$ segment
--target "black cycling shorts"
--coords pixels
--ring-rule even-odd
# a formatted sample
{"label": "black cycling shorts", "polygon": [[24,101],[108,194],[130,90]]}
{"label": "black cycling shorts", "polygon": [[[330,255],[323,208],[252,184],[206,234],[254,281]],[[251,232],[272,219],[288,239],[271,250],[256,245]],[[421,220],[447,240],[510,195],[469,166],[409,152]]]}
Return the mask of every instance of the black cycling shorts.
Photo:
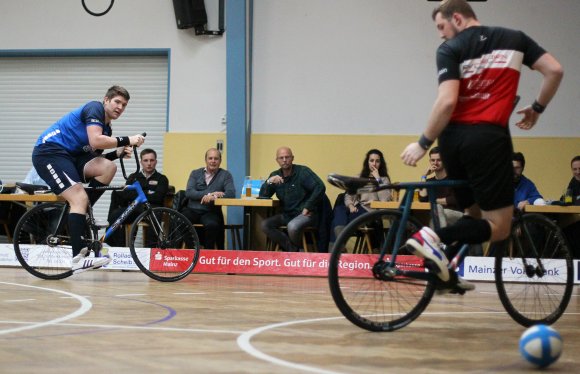
{"label": "black cycling shorts", "polygon": [[90,153],[84,153],[80,155],[73,156],[68,151],[56,144],[52,143],[45,143],[39,145],[34,148],[32,156],[33,164],[39,175],[48,185],[55,194],[59,195],[66,190],[75,184],[89,182],[85,179],[84,172],[84,166],[90,161],[98,155]]}
{"label": "black cycling shorts", "polygon": [[500,126],[488,124],[467,125],[449,124],[439,137],[440,154],[449,179],[458,180],[467,180],[471,188],[459,188],[454,190],[459,206],[464,209],[477,203],[481,209],[487,211],[499,209],[513,205],[514,193],[513,178],[514,174],[512,161],[513,147],[509,130]]}

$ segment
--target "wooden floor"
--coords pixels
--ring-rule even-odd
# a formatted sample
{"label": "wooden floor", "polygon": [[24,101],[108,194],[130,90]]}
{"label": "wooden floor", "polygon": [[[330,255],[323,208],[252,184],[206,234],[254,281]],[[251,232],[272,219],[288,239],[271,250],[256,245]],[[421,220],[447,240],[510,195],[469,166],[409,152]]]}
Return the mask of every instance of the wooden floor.
{"label": "wooden floor", "polygon": [[[478,282],[476,290],[464,296],[451,295],[436,296],[424,315],[404,329],[389,333],[373,333],[362,330],[344,319],[332,301],[325,278],[194,274],[178,283],[158,283],[137,272],[115,272],[95,271],[83,273],[62,281],[42,281],[31,276],[22,269],[0,268],[0,371],[4,373],[60,372],[99,373],[189,372],[196,373],[342,373],[465,372],[529,373],[531,368],[520,356],[517,343],[524,328],[516,324],[503,310],[493,284]],[[564,354],[549,372],[566,373],[578,372],[580,365],[580,300],[577,286],[566,315],[554,326],[564,337]]]}

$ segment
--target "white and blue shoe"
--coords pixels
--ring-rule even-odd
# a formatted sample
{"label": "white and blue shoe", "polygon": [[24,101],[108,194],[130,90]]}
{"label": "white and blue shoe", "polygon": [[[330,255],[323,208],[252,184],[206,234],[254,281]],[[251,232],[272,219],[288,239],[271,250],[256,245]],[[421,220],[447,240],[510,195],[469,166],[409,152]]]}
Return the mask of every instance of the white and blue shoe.
{"label": "white and blue shoe", "polygon": [[79,254],[73,257],[71,269],[74,274],[80,273],[89,270],[101,267],[108,264],[112,260],[108,257],[87,257],[89,253],[88,248],[83,248]]}
{"label": "white and blue shoe", "polygon": [[441,243],[439,237],[433,230],[428,227],[424,227],[414,234],[411,238],[407,240],[406,244],[409,250],[414,254],[418,256],[432,261],[436,266],[438,270],[437,274],[440,279],[445,282],[449,281],[450,277],[448,267],[449,262],[444,252],[440,249]]}

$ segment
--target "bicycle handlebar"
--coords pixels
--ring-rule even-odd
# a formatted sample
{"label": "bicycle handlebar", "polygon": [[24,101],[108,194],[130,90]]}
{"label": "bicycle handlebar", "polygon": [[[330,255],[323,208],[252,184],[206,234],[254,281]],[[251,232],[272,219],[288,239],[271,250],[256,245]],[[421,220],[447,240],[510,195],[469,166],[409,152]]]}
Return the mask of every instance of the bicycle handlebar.
{"label": "bicycle handlebar", "polygon": [[329,183],[348,192],[350,194],[354,194],[364,192],[375,192],[387,189],[393,189],[397,190],[406,189],[446,187],[467,187],[468,185],[467,181],[461,180],[450,180],[421,182],[411,182],[389,183],[384,184],[379,182],[373,178],[351,177],[335,174],[330,174],[327,179]]}
{"label": "bicycle handlebar", "polygon": [[[135,173],[138,173],[140,170],[140,164],[137,151],[137,146],[133,146],[133,151],[136,164],[136,169]],[[123,176],[125,180],[128,180],[128,176],[127,176],[123,160],[124,156],[123,154],[123,157],[120,157],[120,163],[122,171]],[[146,131],[141,134],[144,137],[148,136],[147,135]]]}

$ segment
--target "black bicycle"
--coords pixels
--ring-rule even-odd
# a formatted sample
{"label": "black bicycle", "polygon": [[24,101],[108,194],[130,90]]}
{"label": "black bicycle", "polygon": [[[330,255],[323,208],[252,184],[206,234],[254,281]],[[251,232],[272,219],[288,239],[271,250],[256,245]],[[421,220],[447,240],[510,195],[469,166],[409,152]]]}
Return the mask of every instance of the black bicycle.
{"label": "black bicycle", "polygon": [[[192,272],[199,258],[200,248],[198,236],[193,226],[186,217],[177,211],[166,207],[152,207],[137,180],[132,185],[95,187],[99,190],[135,190],[138,196],[109,228],[99,240],[99,225],[95,222],[92,206],[88,207],[86,232],[83,238],[84,244],[95,256],[106,255],[103,243],[115,230],[123,229],[123,225],[130,213],[140,205],[144,205],[144,211],[131,224],[131,228],[127,241],[132,259],[141,271],[155,280],[167,282],[181,280]],[[38,205],[24,214],[16,226],[14,236],[14,247],[16,256],[21,265],[31,274],[39,278],[52,280],[66,278],[73,274],[71,268],[72,252],[68,230],[67,219],[70,206],[65,202],[51,202]],[[133,148],[138,173],[140,169],[136,147]],[[124,178],[127,179],[122,157],[120,161]],[[93,187],[85,187],[89,192]],[[111,260],[127,260],[114,258]]]}
{"label": "black bicycle", "polygon": [[[458,187],[468,185],[463,181],[416,182],[393,184],[379,184],[373,179],[347,177],[332,174],[327,178],[330,183],[351,193],[386,189],[405,190],[398,210],[385,209],[369,212],[357,218],[346,226],[335,242],[329,264],[329,285],[335,303],[344,316],[355,325],[371,331],[392,331],[406,326],[421,315],[438,289],[464,294],[464,290],[458,286],[456,270],[468,253],[468,246],[464,244],[449,262],[451,279],[444,284],[433,271],[437,267],[430,261],[415,257],[406,249],[405,242],[424,225],[410,215],[414,190],[427,188],[431,210],[431,217],[434,227],[439,227],[439,217],[434,190],[439,187]],[[526,327],[539,323],[552,324],[562,316],[570,300],[573,288],[573,264],[570,248],[560,228],[546,217],[538,214],[516,214],[513,219],[510,239],[500,244],[493,244],[489,253],[495,256],[494,274],[496,287],[501,301],[506,310],[515,321]],[[357,241],[366,243],[373,253],[360,255],[362,263],[366,261],[367,269],[353,272],[343,259],[344,254],[349,253]]]}

